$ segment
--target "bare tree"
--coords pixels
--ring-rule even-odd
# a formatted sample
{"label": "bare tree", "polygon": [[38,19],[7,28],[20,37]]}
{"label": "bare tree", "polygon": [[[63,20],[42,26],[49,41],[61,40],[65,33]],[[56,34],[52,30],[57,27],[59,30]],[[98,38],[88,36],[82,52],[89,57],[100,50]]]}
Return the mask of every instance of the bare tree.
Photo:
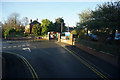
{"label": "bare tree", "polygon": [[23,20],[22,21],[24,26],[26,26],[27,25],[29,21],[28,22],[28,17],[23,17]]}
{"label": "bare tree", "polygon": [[8,27],[17,28],[19,26],[20,26],[19,14],[17,13],[13,13],[8,17],[7,24],[10,26]]}

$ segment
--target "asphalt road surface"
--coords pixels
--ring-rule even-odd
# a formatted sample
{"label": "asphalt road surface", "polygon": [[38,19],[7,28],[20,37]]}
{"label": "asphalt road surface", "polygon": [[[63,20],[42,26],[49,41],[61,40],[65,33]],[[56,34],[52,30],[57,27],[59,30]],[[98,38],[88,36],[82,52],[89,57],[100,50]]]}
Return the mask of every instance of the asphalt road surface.
{"label": "asphalt road surface", "polygon": [[9,41],[3,40],[2,47],[3,65],[3,79],[29,79],[37,80],[46,79],[61,79],[59,80],[66,79],[73,79],[71,80],[78,79],[100,79],[105,80],[114,79],[118,79],[119,77],[119,69],[116,67],[89,54],[79,49],[74,46],[67,46],[63,47],[55,43],[55,41],[39,40],[41,41],[25,40]]}

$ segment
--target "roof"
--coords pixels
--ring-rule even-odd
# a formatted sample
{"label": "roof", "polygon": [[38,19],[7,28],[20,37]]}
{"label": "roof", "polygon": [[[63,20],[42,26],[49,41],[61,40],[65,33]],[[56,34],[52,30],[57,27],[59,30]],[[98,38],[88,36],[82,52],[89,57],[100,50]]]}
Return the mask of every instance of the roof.
{"label": "roof", "polygon": [[31,25],[37,24],[41,25],[42,24],[37,21],[35,20],[28,25]]}
{"label": "roof", "polygon": [[[77,27],[69,27],[69,30],[73,30]],[[66,27],[65,30],[68,30],[68,27]]]}

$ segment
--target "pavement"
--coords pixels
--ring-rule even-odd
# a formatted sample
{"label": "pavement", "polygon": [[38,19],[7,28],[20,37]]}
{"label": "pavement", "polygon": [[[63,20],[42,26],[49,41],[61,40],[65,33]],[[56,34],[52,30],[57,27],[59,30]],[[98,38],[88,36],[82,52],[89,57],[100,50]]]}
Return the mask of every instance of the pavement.
{"label": "pavement", "polygon": [[83,79],[101,79],[105,80],[114,79],[118,79],[119,77],[119,70],[115,67],[106,62],[99,59],[81,50],[74,46],[66,45],[64,46],[57,42],[53,40],[48,41],[46,40],[19,40],[9,41],[3,40],[2,45],[3,66],[3,78],[6,79],[29,79],[39,80],[42,79],[54,79],[52,80],[61,79],[59,80],[66,79],[70,79],[74,80],[79,79],[85,80]]}

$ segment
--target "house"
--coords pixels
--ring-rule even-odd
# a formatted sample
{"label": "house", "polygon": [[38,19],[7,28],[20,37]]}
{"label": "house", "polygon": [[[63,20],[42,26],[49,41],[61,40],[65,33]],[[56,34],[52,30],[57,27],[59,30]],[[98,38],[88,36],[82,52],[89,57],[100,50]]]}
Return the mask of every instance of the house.
{"label": "house", "polygon": [[77,28],[75,27],[67,27],[66,26],[65,31],[70,32],[71,32]]}
{"label": "house", "polygon": [[30,33],[31,35],[33,25],[37,24],[41,25],[42,24],[38,22],[38,19],[37,19],[33,21],[31,20],[33,19],[31,19],[29,24],[25,26],[25,33]]}

